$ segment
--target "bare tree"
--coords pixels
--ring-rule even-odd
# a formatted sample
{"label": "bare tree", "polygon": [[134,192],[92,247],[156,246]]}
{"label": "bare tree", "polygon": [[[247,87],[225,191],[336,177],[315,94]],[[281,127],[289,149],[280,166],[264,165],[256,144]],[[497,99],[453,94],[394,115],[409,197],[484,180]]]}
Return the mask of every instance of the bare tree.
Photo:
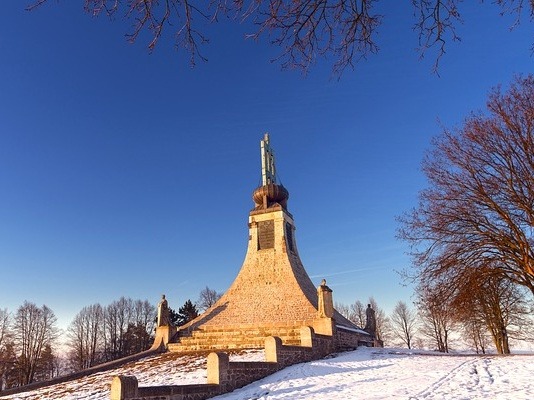
{"label": "bare tree", "polygon": [[[133,29],[127,36],[133,43],[144,30],[150,31],[149,49],[153,50],[167,28],[173,26],[177,46],[189,52],[191,63],[195,63],[196,58],[206,61],[199,48],[209,41],[199,26],[206,22],[215,22],[222,16],[230,17],[241,22],[248,19],[253,20],[256,30],[245,36],[256,39],[265,34],[269,35],[272,44],[282,48],[277,60],[286,68],[298,68],[306,71],[320,56],[333,55],[333,71],[339,74],[347,67],[353,67],[355,62],[379,50],[375,40],[376,32],[384,17],[374,9],[379,0],[318,0],[314,1],[296,0],[243,1],[211,0],[200,4],[185,0],[148,1],[144,0],[119,1],[115,0],[84,0],[85,10],[94,17],[104,13],[110,17],[120,14],[133,21]],[[461,22],[460,7],[462,0],[412,0],[415,18],[415,28],[418,32],[420,48],[422,53],[431,48],[437,47],[436,69],[440,58],[445,52],[445,43],[459,40],[455,27]],[[532,20],[534,3],[523,0],[496,0],[503,11],[517,16],[517,23],[524,8],[529,8]],[[34,0],[27,8],[32,9],[48,1]]]}
{"label": "bare tree", "polygon": [[[481,275],[485,278],[481,279],[478,273],[470,271],[464,277],[462,286],[453,299],[452,304],[457,311],[458,319],[467,321],[471,324],[477,323],[485,327],[492,337],[495,346],[499,354],[510,354],[509,339],[513,337],[522,338],[522,328],[530,324],[530,311],[525,300],[525,293],[515,284],[499,275],[491,275],[487,272]],[[477,333],[471,325],[471,333]]]}
{"label": "bare tree", "polygon": [[341,315],[350,320],[350,313],[349,306],[346,305],[346,304],[338,302],[335,302],[334,308],[338,311]]}
{"label": "bare tree", "polygon": [[445,131],[434,143],[434,150],[428,154],[423,163],[423,170],[429,182],[429,188],[421,192],[419,207],[399,219],[402,225],[398,235],[411,244],[416,278],[426,286],[434,286],[433,282],[443,281],[450,285],[460,283],[462,274],[469,269],[477,270],[482,280],[482,270],[491,275],[500,274],[512,282],[527,287],[534,295],[534,106],[534,74],[525,78],[517,77],[507,92],[502,93],[499,87],[493,90],[487,103],[488,114],[474,114],[467,118],[462,127],[456,131]]}
{"label": "bare tree", "polygon": [[485,354],[491,343],[486,326],[477,316],[472,314],[467,318],[463,319],[461,323],[463,328],[463,336],[467,343],[471,345],[477,354]]}
{"label": "bare tree", "polygon": [[152,335],[155,325],[156,310],[154,306],[146,300],[133,300],[129,298],[122,297],[103,308],[100,304],[84,307],[75,317],[67,331],[68,345],[70,349],[69,358],[72,369],[77,370],[85,369],[105,361],[109,361],[145,350],[149,348],[153,339]]}
{"label": "bare tree", "polygon": [[392,330],[397,339],[400,339],[410,350],[413,346],[414,337],[417,331],[417,317],[415,312],[406,305],[406,303],[399,301],[395,307],[391,315]]}
{"label": "bare tree", "polygon": [[15,316],[13,329],[16,347],[18,355],[18,366],[21,372],[21,379],[20,384],[23,385],[33,382],[36,371],[37,364],[45,347],[51,345],[58,335],[58,331],[56,325],[57,320],[52,310],[44,305],[40,308],[34,304],[26,301],[23,305],[19,307]]}
{"label": "bare tree", "polygon": [[88,368],[101,362],[101,359],[104,348],[103,338],[104,310],[100,304],[95,304],[85,307],[77,314],[67,330],[68,344],[70,351],[69,357],[72,368],[76,371]]}
{"label": "bare tree", "polygon": [[145,301],[137,300],[133,302],[133,313],[125,335],[125,342],[126,340],[125,351],[125,355],[134,354],[146,350],[149,348],[153,340],[152,334],[155,328],[156,311],[156,307],[146,300]]}
{"label": "bare tree", "polygon": [[107,360],[112,360],[125,356],[124,347],[124,336],[130,323],[133,312],[133,299],[122,297],[118,300],[114,301],[105,308],[104,319],[104,323],[105,355]]}
{"label": "bare tree", "polygon": [[454,312],[449,300],[441,296],[439,291],[434,288],[419,287],[417,290],[418,294],[417,306],[421,320],[421,327],[420,332],[432,340],[439,352],[449,353],[449,344],[450,334],[454,324]]}
{"label": "bare tree", "polygon": [[16,360],[13,345],[13,338],[11,332],[11,316],[7,309],[0,309],[0,392],[4,389],[9,380],[9,377],[13,372]]}
{"label": "bare tree", "polygon": [[[373,297],[369,297],[369,303],[374,311],[375,311],[376,327],[375,335],[376,339],[385,343],[391,339],[392,333],[392,329],[390,321],[385,312],[381,307],[379,307],[376,301]],[[365,326],[365,322],[364,324],[361,326]]]}
{"label": "bare tree", "polygon": [[[366,324],[366,309],[363,303],[359,299],[350,305],[349,315],[349,319],[359,327],[363,328]],[[377,311],[375,308],[375,316]]]}
{"label": "bare tree", "polygon": [[[342,315],[359,327],[363,329],[366,325],[366,308],[360,300],[357,300],[349,306],[345,304],[336,302],[335,309]],[[373,297],[370,297],[369,303],[375,312],[376,324],[376,338],[379,340],[384,340],[384,336],[386,336],[389,329],[389,321],[385,314],[384,310],[379,307]]]}
{"label": "bare tree", "polygon": [[154,330],[155,326],[156,311],[156,307],[147,300],[135,300],[133,303],[133,309],[132,318],[131,322],[138,326],[143,326],[146,331],[150,333]]}
{"label": "bare tree", "polygon": [[196,305],[201,312],[205,311],[216,303],[221,297],[223,293],[219,293],[215,290],[211,289],[207,286],[203,289],[202,289],[199,295],[199,299],[197,300]]}
{"label": "bare tree", "polygon": [[10,315],[7,309],[0,309],[0,351],[1,351],[8,339],[10,323]]}

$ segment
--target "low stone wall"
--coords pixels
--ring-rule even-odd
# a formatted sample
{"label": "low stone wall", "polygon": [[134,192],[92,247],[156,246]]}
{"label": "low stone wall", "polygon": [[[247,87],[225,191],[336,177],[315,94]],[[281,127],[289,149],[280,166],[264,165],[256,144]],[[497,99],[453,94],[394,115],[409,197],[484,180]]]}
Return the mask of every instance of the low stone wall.
{"label": "low stone wall", "polygon": [[207,384],[197,384],[195,385],[165,386],[157,387],[144,387],[138,388],[138,399],[163,400],[173,399],[174,400],[203,400],[221,394],[219,385]]}
{"label": "low stone wall", "polygon": [[219,385],[206,384],[186,385],[173,385],[153,387],[138,387],[138,382],[136,378],[131,376],[118,376],[113,378],[110,397],[112,399],[132,399],[143,400],[147,399],[154,400],[201,400],[215,396],[220,393],[220,389]]}
{"label": "low stone wall", "polygon": [[227,354],[221,352],[217,353],[210,353],[207,362],[208,367],[207,376],[207,380],[208,384],[214,384],[219,386],[220,393],[224,393],[232,391],[269,375],[277,371],[281,367],[275,362],[230,362]]}
{"label": "low stone wall", "polygon": [[[113,379],[110,398],[114,400],[204,400],[236,389],[263,378],[279,370],[291,365],[323,358],[327,355],[337,351],[357,348],[358,344],[371,345],[378,345],[369,341],[369,335],[355,331],[332,326],[331,322],[327,321],[323,324],[315,324],[320,331],[327,332],[332,331],[332,335],[317,334],[313,328],[307,326],[301,327],[298,333],[300,340],[300,345],[284,345],[280,337],[272,336],[265,339],[264,343],[266,362],[230,362],[227,353],[211,353],[208,357],[208,379],[207,384],[190,385],[172,385],[153,387],[138,387],[137,378],[130,376],[118,376]],[[144,357],[156,354],[162,348],[148,351],[72,374],[48,381],[10,389],[0,392],[0,397],[36,389],[54,384],[58,384],[99,372],[105,371]]]}
{"label": "low stone wall", "polygon": [[26,392],[57,384],[63,383],[88,376],[92,374],[107,371],[119,367],[130,362],[136,361],[142,358],[161,353],[162,348],[156,348],[126,357],[88,368],[84,370],[54,378],[46,381],[37,382],[15,388],[11,388],[0,391],[0,397]]}
{"label": "low stone wall", "polygon": [[287,346],[282,344],[281,337],[270,337],[265,340],[265,362],[230,362],[227,354],[220,352],[209,353],[207,364],[207,385],[199,385],[168,386],[152,387],[138,387],[136,378],[120,376],[113,379],[110,400],[203,400],[220,394],[227,393],[270,375],[275,372],[293,364],[319,359],[332,352],[335,348],[334,338],[315,334],[312,327],[303,327],[300,332],[302,340],[302,346]]}
{"label": "low stone wall", "polygon": [[338,351],[346,351],[355,349],[359,346],[362,345],[369,347],[374,347],[374,339],[370,335],[365,332],[361,333],[355,330],[352,330],[341,327],[338,326],[336,330],[336,347]]}

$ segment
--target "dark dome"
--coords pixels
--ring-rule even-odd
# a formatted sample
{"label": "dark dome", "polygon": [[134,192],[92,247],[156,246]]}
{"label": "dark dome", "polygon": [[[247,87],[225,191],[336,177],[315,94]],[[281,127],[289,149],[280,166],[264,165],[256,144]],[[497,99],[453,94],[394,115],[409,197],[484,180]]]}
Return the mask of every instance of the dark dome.
{"label": "dark dome", "polygon": [[264,202],[264,197],[268,198],[267,199],[267,207],[271,207],[277,203],[281,205],[285,210],[287,207],[287,201],[289,197],[289,193],[286,188],[281,185],[273,184],[268,184],[258,187],[253,193],[253,199],[257,209],[259,208],[263,208]]}

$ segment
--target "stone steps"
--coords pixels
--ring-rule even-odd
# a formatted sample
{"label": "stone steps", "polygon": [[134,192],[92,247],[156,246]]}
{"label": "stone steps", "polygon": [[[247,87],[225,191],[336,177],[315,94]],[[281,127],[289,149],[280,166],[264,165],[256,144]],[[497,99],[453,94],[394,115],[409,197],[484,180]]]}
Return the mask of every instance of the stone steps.
{"label": "stone steps", "polygon": [[280,337],[285,345],[300,345],[300,326],[277,327],[240,327],[220,329],[200,329],[189,332],[182,332],[177,342],[168,344],[169,351],[176,352],[207,350],[242,349],[257,348],[263,348],[265,343],[265,339],[270,336],[276,336]]}
{"label": "stone steps", "polygon": [[299,328],[290,330],[263,330],[227,331],[217,331],[209,332],[198,330],[193,331],[189,334],[182,336],[183,338],[187,337],[198,338],[217,338],[222,336],[230,338],[235,337],[244,337],[273,336],[273,335],[286,337],[290,338],[294,337],[298,338],[300,337]]}

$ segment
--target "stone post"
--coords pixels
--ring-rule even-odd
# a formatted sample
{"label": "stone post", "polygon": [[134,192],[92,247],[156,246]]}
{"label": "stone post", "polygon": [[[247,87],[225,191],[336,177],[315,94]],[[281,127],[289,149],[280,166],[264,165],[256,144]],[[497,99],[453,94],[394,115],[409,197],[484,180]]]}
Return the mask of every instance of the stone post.
{"label": "stone post", "polygon": [[207,384],[215,384],[222,385],[227,383],[228,379],[229,361],[229,357],[226,353],[218,352],[213,352],[208,355],[207,362]]}
{"label": "stone post", "polygon": [[138,382],[136,376],[115,376],[112,381],[111,387],[110,400],[125,400],[137,397],[138,393]]}
{"label": "stone post", "polygon": [[313,337],[315,333],[313,328],[308,326],[302,326],[300,332],[301,346],[304,347],[308,347],[312,348],[313,346]]}
{"label": "stone post", "polygon": [[279,362],[279,352],[282,347],[282,338],[272,336],[265,339],[265,358],[267,362]]}

